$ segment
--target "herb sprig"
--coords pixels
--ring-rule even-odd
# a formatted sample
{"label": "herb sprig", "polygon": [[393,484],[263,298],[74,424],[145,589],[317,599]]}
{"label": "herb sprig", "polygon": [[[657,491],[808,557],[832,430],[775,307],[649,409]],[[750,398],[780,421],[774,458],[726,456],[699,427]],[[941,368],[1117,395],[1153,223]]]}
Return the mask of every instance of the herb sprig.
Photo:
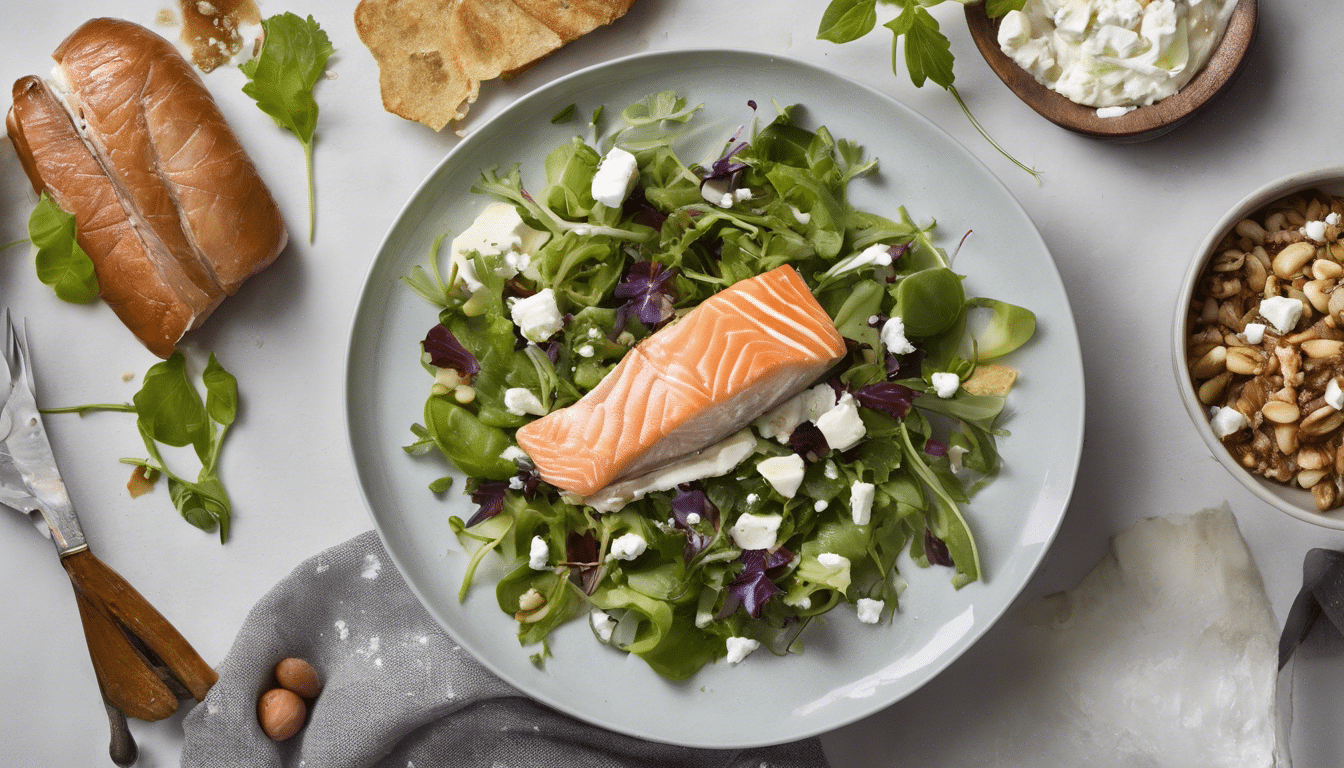
{"label": "herb sprig", "polygon": [[[953,97],[978,133],[1002,155],[1040,182],[1040,172],[1018,160],[993,139],[974,116],[954,85],[954,57],[949,40],[927,8],[939,4],[944,0],[883,0],[901,8],[899,15],[882,25],[892,31],[892,73],[899,74],[901,57],[915,87],[921,87],[929,80],[946,89]],[[832,0],[823,14],[817,34],[818,38],[840,44],[859,39],[873,30],[877,23],[876,0]],[[1021,10],[1027,0],[985,0],[988,17],[997,18],[1012,10]],[[976,0],[955,0],[964,5]]]}
{"label": "herb sprig", "polygon": [[36,268],[39,279],[46,284],[52,286],[57,296],[66,302],[87,303],[96,300],[99,294],[99,286],[92,260],[79,245],[76,238],[76,223],[74,214],[63,210],[45,190],[29,218],[28,227],[31,240],[37,247]]}

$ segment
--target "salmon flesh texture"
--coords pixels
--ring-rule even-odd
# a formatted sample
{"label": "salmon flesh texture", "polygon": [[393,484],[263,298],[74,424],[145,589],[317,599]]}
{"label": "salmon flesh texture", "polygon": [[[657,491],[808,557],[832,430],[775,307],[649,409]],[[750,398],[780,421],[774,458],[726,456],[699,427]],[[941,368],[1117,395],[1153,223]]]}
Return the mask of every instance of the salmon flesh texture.
{"label": "salmon flesh texture", "polygon": [[575,404],[520,427],[515,437],[546,482],[585,497],[620,479],[637,476],[719,441],[808,386],[845,354],[845,342],[793,267],[784,266],[729,287],[632,349],[598,385]]}

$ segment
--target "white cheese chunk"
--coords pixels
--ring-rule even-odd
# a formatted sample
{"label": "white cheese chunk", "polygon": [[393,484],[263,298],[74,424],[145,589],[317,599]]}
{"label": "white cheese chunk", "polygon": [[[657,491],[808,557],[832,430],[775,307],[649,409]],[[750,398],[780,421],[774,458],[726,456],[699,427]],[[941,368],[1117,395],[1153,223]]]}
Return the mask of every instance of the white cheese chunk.
{"label": "white cheese chunk", "polygon": [[1338,378],[1332,378],[1328,383],[1324,395],[1324,399],[1327,404],[1337,410],[1344,410],[1344,389],[1341,389]]}
{"label": "white cheese chunk", "polygon": [[760,515],[742,514],[730,529],[729,534],[736,546],[743,550],[757,550],[770,549],[775,546],[779,528],[782,522],[782,516],[778,514]]}
{"label": "white cheese chunk", "polygon": [[617,623],[612,617],[603,611],[598,609],[593,609],[590,613],[590,624],[594,632],[600,641],[604,643],[611,643],[612,634]]}
{"label": "white cheese chunk", "polygon": [[620,207],[633,188],[639,176],[638,164],[633,154],[619,147],[613,147],[600,161],[591,183],[591,195],[596,201],[613,208]]}
{"label": "white cheese chunk", "polygon": [[1293,298],[1277,296],[1261,300],[1259,307],[1259,312],[1280,335],[1288,334],[1295,328],[1303,313],[1303,306],[1301,301]]}
{"label": "white cheese chunk", "polygon": [[837,263],[823,273],[823,278],[832,277],[869,266],[885,267],[893,263],[889,244],[874,244],[864,250]]}
{"label": "white cheese chunk", "polygon": [[949,464],[951,469],[954,474],[958,473],[964,468],[962,460],[965,454],[968,453],[968,449],[960,445],[949,445],[947,456],[949,460]]}
{"label": "white cheese chunk", "polygon": [[1217,408],[1210,420],[1211,427],[1216,437],[1222,439],[1248,426],[1248,421],[1244,415],[1236,409],[1231,407]]}
{"label": "white cheese chunk", "polygon": [[817,500],[814,504],[814,511],[819,512],[823,511],[829,507],[829,501],[825,500]]}
{"label": "white cheese chunk", "polygon": [[906,337],[904,323],[902,317],[894,316],[889,319],[883,324],[880,335],[883,344],[887,352],[894,355],[901,355],[910,353],[915,351],[915,347]]}
{"label": "white cheese chunk", "polygon": [[1249,344],[1256,345],[1262,343],[1267,326],[1261,323],[1247,323],[1242,334]]}
{"label": "white cheese chunk", "polygon": [[563,317],[558,308],[553,290],[546,288],[532,296],[519,299],[513,303],[510,311],[512,320],[527,340],[539,343],[545,341],[563,328]]}
{"label": "white cheese chunk", "polygon": [[686,524],[690,526],[696,525],[700,523],[702,519],[701,515],[693,512],[686,515]]}
{"label": "white cheese chunk", "polygon": [[504,405],[509,412],[518,415],[530,414],[535,415],[547,415],[547,411],[536,395],[528,389],[519,387],[505,389],[503,396]]}
{"label": "white cheese chunk", "polygon": [[804,212],[793,206],[789,206],[794,217],[798,224],[805,226],[809,224],[811,217],[810,213]]}
{"label": "white cheese chunk", "polygon": [[858,444],[866,434],[866,429],[858,412],[856,402],[851,394],[845,393],[834,407],[817,419],[816,425],[826,439],[828,446],[833,450],[844,451]]}
{"label": "white cheese chunk", "polygon": [[609,557],[624,561],[634,560],[647,550],[647,541],[637,533],[630,532],[622,535],[613,540],[610,546]]}
{"label": "white cheese chunk", "polygon": [[834,553],[824,552],[817,556],[818,563],[824,567],[829,568],[847,568],[851,563],[847,557]]}
{"label": "white cheese chunk", "polygon": [[512,461],[516,462],[522,460],[528,459],[526,454],[520,447],[511,445],[506,448],[501,452],[500,457],[507,461]]}
{"label": "white cheese chunk", "polygon": [[450,247],[451,259],[457,270],[458,277],[473,291],[483,286],[470,255],[474,252],[484,255],[504,255],[508,270],[505,274],[510,277],[528,267],[531,258],[525,255],[535,250],[548,237],[547,233],[532,229],[525,224],[512,204],[500,202],[487,205],[469,227],[452,240]]}
{"label": "white cheese chunk", "polygon": [[548,569],[549,549],[547,542],[541,536],[534,536],[531,541],[529,553],[529,567],[534,570],[542,571]]}
{"label": "white cheese chunk", "polygon": [[727,651],[726,657],[729,664],[737,664],[741,662],[750,654],[760,646],[759,641],[754,639],[734,636],[726,639]]}
{"label": "white cheese chunk", "polygon": [[948,399],[953,397],[960,387],[960,379],[957,374],[948,372],[938,372],[931,375],[931,381],[936,393],[939,398]]}
{"label": "white cheese chunk", "polygon": [[1336,226],[1340,224],[1341,218],[1339,214],[1332,212],[1326,216],[1324,220],[1327,225]]}
{"label": "white cheese chunk", "polygon": [[860,598],[857,602],[857,616],[860,622],[868,624],[875,624],[879,622],[881,614],[885,607],[885,601],[867,598]]}
{"label": "white cheese chunk", "polygon": [[768,458],[758,463],[757,470],[771,485],[776,491],[786,498],[794,498],[803,480],[805,465],[804,460],[796,454]]}
{"label": "white cheese chunk", "polygon": [[856,525],[867,525],[871,519],[871,512],[875,494],[875,484],[861,481],[856,481],[851,485],[850,503],[852,519]]}
{"label": "white cheese chunk", "polygon": [[1325,242],[1325,234],[1327,225],[1325,221],[1316,220],[1314,221],[1307,221],[1302,228],[1302,234],[1311,240],[1317,242]]}

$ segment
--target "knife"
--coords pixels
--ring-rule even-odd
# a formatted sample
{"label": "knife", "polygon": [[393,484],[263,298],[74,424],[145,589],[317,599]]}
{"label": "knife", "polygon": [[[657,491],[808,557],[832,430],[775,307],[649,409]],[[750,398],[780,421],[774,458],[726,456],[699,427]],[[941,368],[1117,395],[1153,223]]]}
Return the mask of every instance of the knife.
{"label": "knife", "polygon": [[125,727],[124,715],[150,721],[166,718],[176,710],[179,697],[202,700],[218,676],[175,628],[130,584],[91,552],[60,474],[33,394],[34,383],[25,334],[17,330],[6,309],[3,355],[9,372],[9,390],[0,414],[0,503],[31,516],[51,539],[72,583],[94,670],[108,710],[112,729],[111,753],[114,761],[124,765],[135,760],[135,746]]}

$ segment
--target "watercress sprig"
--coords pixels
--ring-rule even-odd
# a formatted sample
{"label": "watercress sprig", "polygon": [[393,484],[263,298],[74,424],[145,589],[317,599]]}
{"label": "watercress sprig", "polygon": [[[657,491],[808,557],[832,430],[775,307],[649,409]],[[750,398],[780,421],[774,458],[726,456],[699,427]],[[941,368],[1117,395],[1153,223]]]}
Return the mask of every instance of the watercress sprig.
{"label": "watercress sprig", "polygon": [[[974,116],[954,85],[954,58],[949,40],[927,8],[939,4],[944,0],[883,0],[900,7],[900,14],[884,24],[893,33],[892,54],[892,72],[899,75],[901,52],[913,85],[922,87],[927,79],[946,89],[953,97],[978,133],[1005,157],[1040,182],[1040,172],[1018,160],[994,140]],[[822,17],[816,37],[839,44],[859,39],[873,30],[877,23],[876,0],[831,0]],[[1011,10],[1021,10],[1027,0],[985,0],[987,15],[996,19]],[[954,0],[963,4],[968,4],[976,0]]]}
{"label": "watercress sprig", "polygon": [[250,81],[242,87],[243,92],[254,99],[261,110],[274,118],[279,125],[295,134],[303,145],[308,182],[310,243],[313,239],[315,228],[315,187],[313,169],[313,144],[319,109],[312,93],[334,49],[328,37],[311,15],[305,19],[287,11],[263,20],[263,41],[261,49],[255,57],[243,63],[240,68]]}

